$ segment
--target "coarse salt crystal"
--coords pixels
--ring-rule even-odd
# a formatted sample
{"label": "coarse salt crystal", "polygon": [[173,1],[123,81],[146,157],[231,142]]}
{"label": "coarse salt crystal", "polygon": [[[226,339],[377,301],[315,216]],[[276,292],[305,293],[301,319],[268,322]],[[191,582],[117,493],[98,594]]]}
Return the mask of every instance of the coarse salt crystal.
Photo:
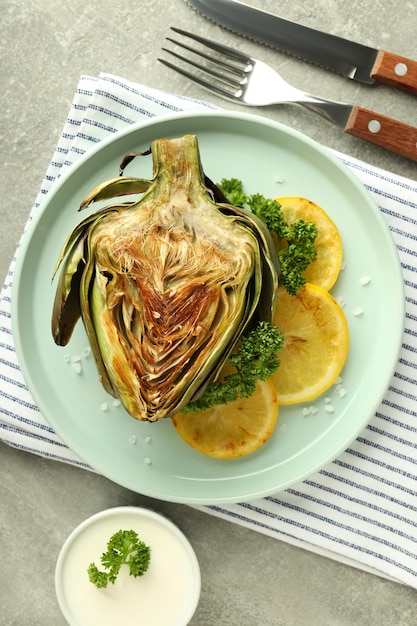
{"label": "coarse salt crystal", "polygon": [[82,368],[81,363],[79,362],[73,362],[72,365],[73,371],[77,374],[81,374]]}
{"label": "coarse salt crystal", "polygon": [[341,308],[345,308],[346,304],[346,302],[342,297],[338,297],[337,300],[337,302]]}
{"label": "coarse salt crystal", "polygon": [[302,413],[305,417],[306,416],[310,415],[311,412],[309,408],[304,408],[302,409]]}
{"label": "coarse salt crystal", "polygon": [[369,276],[365,275],[360,278],[360,283],[363,287],[364,286],[370,283],[371,279]]}
{"label": "coarse salt crystal", "polygon": [[109,407],[107,403],[105,402],[101,404],[100,409],[100,410],[104,412],[108,411]]}
{"label": "coarse salt crystal", "polygon": [[325,406],[325,410],[329,413],[333,413],[334,411],[334,406],[332,404],[328,404]]}
{"label": "coarse salt crystal", "polygon": [[151,438],[152,437],[148,436],[145,438],[145,441],[148,445],[151,441]]}
{"label": "coarse salt crystal", "polygon": [[281,176],[278,176],[278,174],[275,178],[275,182],[278,183],[283,183],[285,179]]}
{"label": "coarse salt crystal", "polygon": [[137,440],[137,439],[136,435],[132,435],[129,439],[129,443],[133,445],[135,445]]}
{"label": "coarse salt crystal", "polygon": [[147,465],[151,465],[152,461],[151,461],[150,457],[145,457],[144,459],[144,463]]}
{"label": "coarse salt crystal", "polygon": [[114,407],[116,407],[120,406],[121,403],[119,399],[114,399],[112,403]]}
{"label": "coarse salt crystal", "polygon": [[330,397],[325,397],[324,399],[324,403],[326,404],[330,404],[332,400],[331,399]]}
{"label": "coarse salt crystal", "polygon": [[363,314],[363,309],[360,307],[358,307],[353,310],[353,314],[355,317],[359,316]]}
{"label": "coarse salt crystal", "polygon": [[312,406],[311,408],[310,406],[310,410],[311,414],[316,415],[319,410],[316,406]]}

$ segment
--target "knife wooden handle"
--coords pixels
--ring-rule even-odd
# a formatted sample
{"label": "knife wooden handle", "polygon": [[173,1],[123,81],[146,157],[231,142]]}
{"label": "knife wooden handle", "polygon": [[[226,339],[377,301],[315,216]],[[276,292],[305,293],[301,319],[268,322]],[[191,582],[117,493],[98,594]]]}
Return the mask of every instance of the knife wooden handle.
{"label": "knife wooden handle", "polygon": [[378,53],[374,66],[371,72],[371,76],[380,82],[384,83],[389,85],[417,95],[417,62],[402,56],[382,50]]}
{"label": "knife wooden handle", "polygon": [[379,114],[359,106],[354,106],[345,127],[345,132],[377,145],[411,160],[417,161],[417,128],[411,126]]}

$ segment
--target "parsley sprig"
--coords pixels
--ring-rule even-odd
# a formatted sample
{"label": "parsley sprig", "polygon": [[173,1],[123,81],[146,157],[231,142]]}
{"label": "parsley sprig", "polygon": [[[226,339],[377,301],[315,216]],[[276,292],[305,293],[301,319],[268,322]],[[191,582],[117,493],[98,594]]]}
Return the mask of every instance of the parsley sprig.
{"label": "parsley sprig", "polygon": [[114,584],[123,563],[129,566],[129,574],[135,577],[141,576],[147,571],[150,561],[150,548],[142,541],[138,538],[138,534],[132,530],[120,530],[112,535],[107,545],[107,551],[102,554],[101,559],[101,563],[107,571],[100,571],[94,562],[90,564],[87,571],[88,572],[89,580],[99,588],[105,588],[109,582]]}
{"label": "parsley sprig", "polygon": [[217,380],[208,387],[202,397],[187,404],[183,410],[191,412],[203,410],[215,405],[234,401],[240,397],[245,398],[249,397],[254,393],[257,380],[266,380],[279,368],[279,360],[277,354],[283,345],[284,338],[277,327],[265,321],[261,321],[255,329],[242,338],[237,353],[230,355],[230,363],[237,371],[227,375],[221,380]]}

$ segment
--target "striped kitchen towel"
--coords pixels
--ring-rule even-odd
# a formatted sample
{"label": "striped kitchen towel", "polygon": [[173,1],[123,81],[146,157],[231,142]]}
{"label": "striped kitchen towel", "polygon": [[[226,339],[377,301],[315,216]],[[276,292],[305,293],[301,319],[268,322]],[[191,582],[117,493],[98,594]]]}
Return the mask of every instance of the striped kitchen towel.
{"label": "striped kitchen towel", "polygon": [[[417,275],[417,183],[378,169],[342,154],[337,154],[369,191],[379,206],[393,235],[402,265],[406,297],[406,320],[403,344],[395,374],[383,401],[374,417],[354,443],[333,462],[307,480],[279,494],[246,503],[217,506],[198,506],[199,509],[287,542],[417,588]],[[111,75],[104,74],[99,77],[81,77],[65,126],[31,214],[34,214],[53,183],[77,158],[102,139],[130,124],[158,115],[186,110],[192,111],[214,109],[211,104],[155,90]],[[35,454],[91,469],[67,447],[53,431],[38,410],[26,386],[17,361],[11,330],[11,288],[15,263],[13,259],[2,290],[0,304],[0,438],[10,445]]]}

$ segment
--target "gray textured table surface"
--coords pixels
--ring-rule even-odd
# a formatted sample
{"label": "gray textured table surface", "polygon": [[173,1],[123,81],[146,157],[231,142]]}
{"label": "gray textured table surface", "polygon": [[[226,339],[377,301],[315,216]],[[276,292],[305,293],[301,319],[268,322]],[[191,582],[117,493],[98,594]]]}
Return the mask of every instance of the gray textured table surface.
{"label": "gray textured table surface", "polygon": [[[60,626],[65,623],[55,600],[53,573],[57,554],[68,533],[87,516],[106,507],[127,504],[147,504],[169,515],[186,533],[196,550],[202,569],[202,598],[191,624],[198,626],[285,626],[409,626],[417,623],[417,592],[180,505],[153,501],[130,492],[98,475],[37,457],[0,445],[0,624],[8,626]],[[229,44],[239,46],[278,68],[284,77],[306,91],[362,105],[417,126],[417,101],[413,96],[382,86],[366,87],[238,37],[210,23],[190,9],[183,0],[140,0],[102,0],[54,2],[50,0],[1,0],[0,57],[1,106],[0,123],[2,173],[0,275],[5,276],[17,242],[44,175],[65,120],[80,75],[110,72],[154,87],[204,99],[209,95],[155,62],[170,25],[181,26]],[[367,44],[416,58],[417,3],[409,1],[395,7],[389,0],[369,1],[318,0],[314,3],[283,1],[252,0],[252,4],[268,10],[279,10],[281,15]],[[417,165],[343,134],[327,122],[296,107],[282,106],[264,110],[263,115],[290,125],[322,143],[385,169],[416,179]],[[224,102],[211,98],[217,105],[226,106]]]}

